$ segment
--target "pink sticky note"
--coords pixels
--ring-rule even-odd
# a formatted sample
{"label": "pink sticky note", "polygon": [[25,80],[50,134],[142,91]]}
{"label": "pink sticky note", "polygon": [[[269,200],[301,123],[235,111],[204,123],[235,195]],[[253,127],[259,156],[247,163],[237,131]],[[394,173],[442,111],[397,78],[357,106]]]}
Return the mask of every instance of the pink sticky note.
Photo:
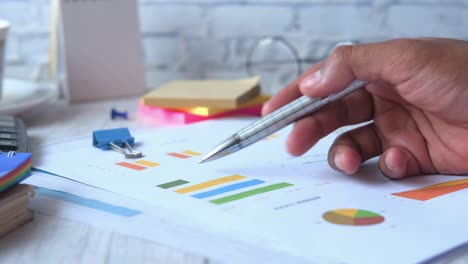
{"label": "pink sticky note", "polygon": [[201,116],[181,111],[151,106],[147,106],[140,102],[138,110],[140,114],[144,119],[149,120],[158,124],[165,125],[181,125],[208,120],[225,117],[241,115],[260,116],[261,114],[262,105],[257,105],[250,107],[239,109],[221,113],[216,115],[208,116]]}

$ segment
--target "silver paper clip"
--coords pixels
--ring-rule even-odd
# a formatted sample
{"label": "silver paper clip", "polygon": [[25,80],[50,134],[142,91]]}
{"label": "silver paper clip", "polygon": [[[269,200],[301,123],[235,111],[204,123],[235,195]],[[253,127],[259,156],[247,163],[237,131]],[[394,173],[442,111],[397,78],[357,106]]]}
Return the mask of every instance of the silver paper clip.
{"label": "silver paper clip", "polygon": [[141,151],[138,151],[133,148],[126,140],[124,143],[124,145],[127,149],[128,148],[129,151],[128,152],[123,148],[119,146],[112,142],[109,142],[109,144],[110,148],[118,152],[122,153],[125,157],[126,158],[139,158],[143,157],[143,155]]}

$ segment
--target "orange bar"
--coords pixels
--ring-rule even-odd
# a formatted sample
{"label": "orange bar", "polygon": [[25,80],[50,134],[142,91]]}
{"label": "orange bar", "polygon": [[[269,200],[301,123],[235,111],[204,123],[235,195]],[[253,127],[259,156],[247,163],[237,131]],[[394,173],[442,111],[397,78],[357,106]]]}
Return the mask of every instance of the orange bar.
{"label": "orange bar", "polygon": [[393,193],[392,195],[421,201],[425,201],[444,195],[461,190],[468,188],[468,183],[461,183],[463,184],[453,185],[446,185],[442,187],[433,187],[429,188],[427,187],[419,189],[408,191],[396,193]]}
{"label": "orange bar", "polygon": [[168,155],[179,158],[186,159],[191,157],[191,156],[178,153],[169,153],[166,155]]}
{"label": "orange bar", "polygon": [[129,168],[134,170],[138,170],[138,171],[146,169],[146,167],[135,164],[130,163],[126,162],[120,162],[115,164],[117,165]]}

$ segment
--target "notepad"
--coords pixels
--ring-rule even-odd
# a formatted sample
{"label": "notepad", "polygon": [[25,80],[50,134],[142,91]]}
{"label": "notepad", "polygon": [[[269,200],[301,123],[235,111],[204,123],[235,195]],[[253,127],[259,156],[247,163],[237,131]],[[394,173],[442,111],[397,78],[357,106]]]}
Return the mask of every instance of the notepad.
{"label": "notepad", "polygon": [[0,192],[2,192],[28,177],[30,175],[31,167],[31,153],[4,152],[0,152]]}
{"label": "notepad", "polygon": [[[193,107],[189,108],[179,108],[169,109],[172,110],[189,113],[190,114],[208,117],[225,113],[233,111],[233,109],[218,108],[208,107]],[[270,99],[270,95],[259,95],[239,105],[239,107],[235,110],[241,110],[259,106],[261,107],[264,103]]]}
{"label": "notepad", "polygon": [[152,124],[161,125],[183,125],[197,122],[210,120],[220,118],[235,116],[261,116],[262,105],[255,105],[248,107],[238,109],[230,110],[207,116],[203,115],[194,114],[189,112],[173,110],[165,108],[147,106],[141,103],[140,102],[138,109],[139,113],[144,121]]}
{"label": "notepad", "polygon": [[59,3],[63,44],[62,50],[65,64],[67,93],[71,101],[105,99],[133,95],[143,95],[146,91],[143,51],[139,29],[138,2],[133,0],[57,0]]}
{"label": "notepad", "polygon": [[258,95],[260,91],[259,77],[236,80],[196,80],[174,81],[168,83],[159,88],[154,90],[147,94],[142,98],[144,104],[148,106],[153,106],[169,108],[194,107],[211,107],[229,109],[237,109],[241,104]]}

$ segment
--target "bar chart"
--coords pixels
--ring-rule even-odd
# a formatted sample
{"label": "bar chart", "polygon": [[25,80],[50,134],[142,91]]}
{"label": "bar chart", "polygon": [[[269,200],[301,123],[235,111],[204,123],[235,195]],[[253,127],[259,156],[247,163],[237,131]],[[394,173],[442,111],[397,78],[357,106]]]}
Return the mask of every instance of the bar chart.
{"label": "bar chart", "polygon": [[[156,185],[156,187],[163,189],[172,189],[175,193],[182,194],[186,194],[195,199],[207,199],[210,203],[218,205],[224,204],[262,194],[293,186],[292,184],[285,182],[269,184],[265,181],[257,179],[247,179],[247,177],[240,175],[232,175],[210,180],[199,183],[193,184],[186,180],[180,179]],[[245,189],[257,186],[259,187],[246,190]],[[211,200],[209,198],[218,197]]]}
{"label": "bar chart", "polygon": [[420,201],[425,201],[429,200],[468,188],[468,179],[458,180],[450,181],[429,186],[412,190],[402,192],[394,193],[392,195]]}

